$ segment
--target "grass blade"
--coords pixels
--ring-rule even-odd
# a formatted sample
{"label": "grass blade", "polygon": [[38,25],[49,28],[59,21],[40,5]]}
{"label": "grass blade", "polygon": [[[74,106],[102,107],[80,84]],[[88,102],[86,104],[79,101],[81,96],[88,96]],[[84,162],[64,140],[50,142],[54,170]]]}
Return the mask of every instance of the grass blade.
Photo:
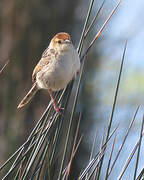
{"label": "grass blade", "polygon": [[67,168],[66,179],[67,180],[69,176],[72,163],[73,157],[74,159],[74,154],[77,140],[79,129],[81,117],[81,115],[80,113],[79,120],[77,126],[77,127],[76,131],[73,145],[71,154],[70,161]]}
{"label": "grass blade", "polygon": [[[124,47],[123,54],[121,62],[120,69],[118,77],[118,81],[117,82],[115,94],[113,103],[112,108],[112,109],[109,120],[107,133],[106,136],[106,142],[107,140],[108,139],[111,128],[113,117],[114,113],[117,100],[118,94],[120,83],[122,71],[123,67],[125,54],[127,45],[127,41],[126,40]],[[99,172],[98,177],[99,179],[101,168],[102,168],[103,158],[100,165],[100,171]],[[104,156],[103,157],[104,159]]]}
{"label": "grass blade", "polygon": [[86,50],[84,54],[81,59],[82,61],[87,55],[87,54],[93,45],[100,35],[109,21],[114,13],[115,13],[120,4],[122,0],[119,0],[119,1],[108,17],[104,23],[101,28],[91,42],[89,46]]}
{"label": "grass blade", "polygon": [[[103,155],[100,156],[99,154],[99,156],[98,158],[99,162],[101,162],[103,156],[105,152],[105,149],[102,148],[104,143],[104,139],[105,133],[104,131],[102,138],[100,146],[100,152],[99,150],[100,154],[101,154]],[[99,163],[97,167],[96,169],[95,167],[95,174],[94,178],[97,179],[98,173],[100,167],[100,163]],[[101,153],[103,152],[103,154]]]}
{"label": "grass blade", "polygon": [[61,163],[59,174],[58,179],[60,179],[62,170],[63,168],[64,161],[66,153],[67,146],[69,138],[71,128],[73,117],[75,110],[77,102],[77,99],[79,94],[80,88],[80,84],[83,72],[84,63],[83,61],[82,65],[79,78],[78,85],[77,87],[75,96],[73,105],[71,115],[69,124],[67,133],[66,138],[64,149],[64,151]]}
{"label": "grass blade", "polygon": [[137,114],[140,107],[139,105],[136,110],[132,119],[128,128],[125,136],[123,142],[122,142],[117,154],[115,157],[114,161],[113,162],[110,170],[108,174],[108,177],[112,171],[117,160],[124,145],[129,133],[131,129]]}
{"label": "grass blade", "polygon": [[142,175],[144,178],[144,168],[143,168],[136,179],[137,180],[142,180]]}
{"label": "grass blade", "polygon": [[109,170],[112,157],[112,155],[113,153],[116,140],[116,136],[115,135],[113,142],[111,150],[109,159],[107,167],[106,172],[105,180],[109,179],[108,178],[108,174]]}
{"label": "grass blade", "polygon": [[133,179],[135,180],[136,178],[137,171],[139,159],[140,153],[141,143],[142,139],[142,135],[144,124],[144,114],[143,116],[141,128],[139,140],[140,141],[137,154],[136,163],[135,167],[134,178]]}
{"label": "grass blade", "polygon": [[81,52],[83,45],[84,36],[88,22],[92,9],[94,1],[95,0],[91,0],[90,3],[89,7],[85,21],[82,32],[78,46],[78,47],[77,49],[80,56]]}
{"label": "grass blade", "polygon": [[0,71],[0,76],[2,74],[4,70],[7,66],[9,62],[9,61],[8,59]]}
{"label": "grass blade", "polygon": [[[94,138],[94,140],[92,146],[90,157],[89,164],[91,162],[93,154],[96,141],[97,133],[96,131]],[[86,180],[87,180],[88,176],[88,173],[86,176]]]}
{"label": "grass blade", "polygon": [[[117,180],[120,180],[122,177],[127,168],[135,153],[140,143],[140,140],[138,140],[131,152],[122,170]],[[142,137],[144,134],[143,132]]]}
{"label": "grass blade", "polygon": [[[80,175],[78,179],[78,180],[82,180],[83,178],[84,177],[85,177],[89,170],[94,164],[97,160],[99,155],[99,152],[98,152],[88,165],[86,167],[82,173]],[[116,127],[110,135],[107,142],[106,141],[102,147],[102,151],[104,149],[111,138],[116,131],[118,127]]]}
{"label": "grass blade", "polygon": [[98,11],[91,22],[87,29],[87,30],[84,35],[84,37],[85,39],[87,35],[94,24],[103,6],[105,2],[105,0],[103,0],[103,1],[99,9],[98,10]]}

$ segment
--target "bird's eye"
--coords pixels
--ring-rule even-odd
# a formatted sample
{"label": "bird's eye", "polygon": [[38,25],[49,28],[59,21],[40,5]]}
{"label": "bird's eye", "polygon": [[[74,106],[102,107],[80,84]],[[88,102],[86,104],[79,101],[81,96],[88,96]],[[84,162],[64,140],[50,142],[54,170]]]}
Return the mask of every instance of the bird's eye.
{"label": "bird's eye", "polygon": [[60,40],[58,40],[58,43],[61,44],[63,42]]}

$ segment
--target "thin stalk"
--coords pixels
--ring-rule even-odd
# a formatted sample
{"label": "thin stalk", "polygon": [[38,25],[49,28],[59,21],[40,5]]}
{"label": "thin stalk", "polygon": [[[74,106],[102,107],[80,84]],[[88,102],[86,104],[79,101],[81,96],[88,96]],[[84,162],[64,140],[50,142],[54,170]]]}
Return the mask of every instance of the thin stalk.
{"label": "thin stalk", "polygon": [[71,155],[68,167],[67,169],[66,178],[65,180],[67,180],[69,176],[72,162],[73,161],[75,149],[78,135],[80,123],[81,117],[81,113],[79,116],[79,121],[78,122],[76,131],[73,144]]}
{"label": "thin stalk", "polygon": [[81,35],[77,50],[78,50],[79,56],[81,53],[81,51],[83,46],[83,42],[84,36],[88,22],[92,9],[94,1],[95,0],[91,0],[90,3],[89,7],[85,21]]}
{"label": "thin stalk", "polygon": [[[94,138],[94,140],[92,146],[90,157],[89,162],[93,159],[92,158],[94,150],[96,140],[97,134],[97,133],[96,131]],[[86,176],[86,180],[87,180],[88,176],[88,173]]]}
{"label": "thin stalk", "polygon": [[[56,147],[58,140],[58,136],[62,127],[63,119],[64,118],[59,117],[62,118],[58,121],[59,123],[57,127],[58,127],[57,130],[56,135],[54,141],[55,142],[53,148],[51,149],[53,149],[50,156],[50,164],[52,164],[52,161],[55,153]],[[71,91],[73,84],[74,83],[70,83],[67,88],[64,89],[62,93],[60,98],[62,98],[62,97],[65,91],[66,99],[64,103],[64,109],[66,109],[68,102],[70,95],[71,94],[66,92],[68,91],[66,90],[70,90],[71,93]],[[65,113],[66,110],[63,112]],[[59,98],[59,100],[58,103],[60,100]]]}
{"label": "thin stalk", "polygon": [[38,137],[38,139],[37,143],[36,143],[34,148],[30,156],[30,158],[29,158],[26,166],[22,176],[21,178],[22,180],[22,178],[25,179],[27,175],[30,170],[30,169],[34,162],[40,150],[40,148],[41,148],[48,133],[48,131],[47,131],[45,136],[42,136],[42,133],[44,129],[47,122],[47,118],[48,118],[46,115],[46,119],[45,117],[43,128],[42,128]]}
{"label": "thin stalk", "polygon": [[111,166],[111,168],[108,174],[108,177],[112,171],[117,160],[124,145],[130,131],[135,120],[137,114],[140,107],[141,106],[138,106],[134,114],[129,126],[127,130],[126,134],[122,143],[121,144],[117,154],[115,157],[115,158]]}
{"label": "thin stalk", "polygon": [[[73,153],[73,157],[74,157],[77,151],[80,144],[82,140],[83,136],[81,136],[79,140]],[[70,163],[70,161],[64,170],[63,169],[62,176],[63,174],[62,180],[65,180],[67,170]]]}
{"label": "thin stalk", "polygon": [[46,143],[40,156],[35,168],[35,170],[34,170],[30,180],[33,180],[35,175],[37,174],[35,173],[38,173],[39,170],[39,173],[37,179],[39,179],[40,173],[43,166],[44,162],[46,159],[45,159],[47,152],[48,147],[48,143]]}
{"label": "thin stalk", "polygon": [[84,37],[85,39],[87,35],[94,24],[103,6],[105,2],[105,0],[103,0],[103,1],[99,9],[98,10],[98,11],[91,22],[87,29],[87,30],[84,35]]}
{"label": "thin stalk", "polygon": [[37,141],[37,140],[31,145],[32,146],[28,148],[28,149],[19,159],[14,165],[13,168],[10,169],[7,173],[2,179],[3,180],[6,178],[8,178],[8,176],[12,173],[15,168],[23,159],[23,157],[24,159],[27,154],[28,152],[29,154],[29,152],[33,147]]}
{"label": "thin stalk", "polygon": [[[34,144],[31,144],[31,146],[29,146],[27,150],[19,159],[14,165],[13,168],[11,168],[8,172],[3,178],[3,180],[9,176],[11,174],[9,173],[13,173],[12,172],[17,165],[24,159],[22,158],[26,158],[24,157],[30,152],[28,151],[32,151],[31,150],[38,140],[34,140],[36,141],[32,143]],[[46,137],[47,133],[46,135],[48,129],[50,128],[48,128],[43,132],[43,136],[44,134]]]}
{"label": "thin stalk", "polygon": [[4,70],[7,66],[9,62],[9,60],[7,60],[5,64],[0,71],[0,76],[2,74]]}
{"label": "thin stalk", "polygon": [[1,164],[0,170],[2,170],[14,157],[22,150],[24,149],[22,148],[26,148],[25,147],[29,142],[30,144],[31,139],[37,135],[39,133],[40,129],[38,131],[30,137],[28,139],[24,144],[19,147],[17,151],[15,151],[15,153],[11,156],[10,157],[2,166]]}
{"label": "thin stalk", "polygon": [[[15,165],[14,163],[13,168],[11,168],[8,172],[3,178],[3,180],[9,176],[17,165],[25,158],[28,153],[29,155],[29,151],[31,151],[37,142],[39,142],[37,138],[31,145],[32,146],[29,146],[25,153],[21,156],[17,162],[15,162]],[[46,128],[43,132],[42,135],[44,138],[45,141],[45,139],[46,138],[48,131],[49,133],[49,130],[51,126],[47,127]],[[26,146],[27,141],[25,144]],[[53,123],[52,121],[51,125]],[[22,180],[22,175],[21,178]],[[33,138],[32,136],[31,138]],[[42,143],[43,144],[44,141]]]}
{"label": "thin stalk", "polygon": [[77,87],[75,96],[73,105],[72,110],[72,111],[69,124],[67,133],[66,138],[64,149],[64,150],[63,154],[60,168],[59,172],[58,179],[60,179],[63,167],[65,157],[68,143],[69,138],[70,134],[71,127],[74,113],[75,111],[76,106],[79,93],[80,89],[80,84],[83,72],[84,63],[83,61],[82,65],[79,78],[78,85]]}
{"label": "thin stalk", "polygon": [[[120,83],[122,71],[123,67],[125,54],[127,45],[127,41],[126,40],[124,47],[123,54],[121,62],[120,69],[118,77],[118,81],[117,82],[115,94],[113,103],[112,108],[112,109],[109,120],[107,133],[106,136],[106,142],[107,140],[108,139],[111,128],[113,117],[114,113],[117,100],[118,94]],[[99,179],[100,173],[102,166],[103,162],[103,158],[100,165],[100,170],[98,175],[98,179]],[[104,159],[104,156],[103,157]]]}
{"label": "thin stalk", "polygon": [[119,0],[119,1],[108,17],[104,23],[101,28],[91,42],[89,46],[86,50],[84,54],[81,59],[82,60],[86,57],[89,51],[93,45],[100,35],[101,33],[102,32],[109,21],[114,13],[115,13],[120,4],[122,0]]}
{"label": "thin stalk", "polygon": [[101,161],[103,157],[105,152],[103,151],[101,151],[99,155],[99,159],[98,157],[99,160],[90,174],[87,179],[88,180],[90,180],[91,176],[92,177],[96,170],[98,168]]}
{"label": "thin stalk", "polygon": [[[3,179],[7,178],[12,172],[17,165],[24,159],[22,158],[25,158],[28,153],[29,155],[29,151],[31,151],[31,150],[38,140],[37,139],[30,145],[32,146],[29,146],[25,153],[21,156],[17,162],[15,162],[14,166],[13,164],[13,169],[12,167],[4,177]],[[43,132],[43,136],[44,135],[49,128],[45,128],[47,129]],[[25,144],[26,146],[27,141]],[[31,138],[32,138],[32,137],[31,136]]]}
{"label": "thin stalk", "polygon": [[11,166],[10,170],[14,167],[15,163],[19,160],[19,158],[22,154],[23,153],[23,149],[22,148],[15,160]]}
{"label": "thin stalk", "polygon": [[[69,126],[67,133],[66,143],[65,144],[64,151],[62,159],[60,168],[59,172],[58,179],[60,179],[61,174],[64,162],[66,152],[69,136],[72,123],[72,121],[76,105],[77,99],[78,94],[77,94],[79,92],[79,88],[82,74],[82,71],[81,71],[79,80],[79,84],[77,90],[77,92],[75,98],[73,107],[71,116]],[[83,29],[79,43],[77,50],[80,56],[82,50],[82,46],[84,35],[88,21],[92,8],[94,0],[91,0],[89,8],[86,19],[84,25]],[[70,95],[71,90],[69,93]],[[83,67],[83,64],[82,65]]]}
{"label": "thin stalk", "polygon": [[[87,54],[90,49],[93,45],[95,41],[99,36],[108,22],[116,10],[120,4],[121,0],[119,2],[112,12],[108,18],[105,22],[101,29],[100,30],[90,44],[90,45],[86,51],[84,55],[81,59],[83,59]],[[62,171],[62,167],[64,162],[64,156],[62,159],[61,168],[60,166],[60,170],[59,173],[60,171],[58,178],[60,178],[60,175]],[[80,48],[81,51],[80,46],[80,44],[78,47],[78,53]],[[65,150],[66,150],[64,147],[64,153],[65,155]],[[82,37],[84,35],[80,36]],[[69,128],[71,125],[70,123],[70,125]],[[82,39],[84,38],[82,38],[80,38]]]}
{"label": "thin stalk", "polygon": [[[71,165],[71,160],[63,171],[62,174],[62,180],[66,180],[67,175],[67,171],[68,172]],[[82,136],[83,137],[82,135],[79,140],[73,153],[72,157],[73,159],[75,155],[82,140]]]}
{"label": "thin stalk", "polygon": [[[99,153],[100,151],[100,155],[103,150],[104,152],[106,151],[102,149],[104,143],[104,139],[105,133],[103,133],[102,138],[100,145],[100,149]],[[98,166],[95,170],[95,179],[97,179],[98,174],[100,166],[100,162]],[[99,155],[99,159],[102,159],[101,155],[100,157]],[[103,153],[102,157],[104,155]]]}
{"label": "thin stalk", "polygon": [[58,141],[58,139],[60,131],[62,125],[62,121],[58,121],[60,122],[58,126],[57,127],[54,138],[53,142],[54,140],[54,142],[52,150],[50,157],[50,164],[52,164],[52,160],[53,160],[56,148]]}
{"label": "thin stalk", "polygon": [[137,180],[142,180],[142,176],[144,175],[144,168],[143,168],[136,179]]}
{"label": "thin stalk", "polygon": [[134,178],[133,179],[135,180],[136,178],[137,171],[138,165],[140,154],[141,143],[142,139],[142,135],[144,124],[144,114],[143,116],[141,128],[139,140],[140,141],[137,154],[136,163],[135,167]]}
{"label": "thin stalk", "polygon": [[[119,180],[122,178],[122,177],[127,168],[135,153],[139,145],[140,141],[141,140],[138,140],[131,152],[122,170],[118,178],[116,179]],[[144,134],[144,133],[142,133],[142,137]]]}
{"label": "thin stalk", "polygon": [[110,155],[107,167],[106,172],[105,180],[109,179],[108,178],[108,174],[109,170],[112,157],[113,153],[116,140],[116,136],[115,136],[113,141],[112,148],[110,154]]}
{"label": "thin stalk", "polygon": [[[15,180],[18,178],[19,175],[20,177],[22,168],[22,163],[21,163],[18,171],[17,172],[17,173],[14,179]],[[22,155],[23,151],[22,149],[19,154],[13,164],[10,169],[12,169],[12,168],[15,164],[21,155]]]}
{"label": "thin stalk", "polygon": [[[84,176],[85,178],[85,176],[88,172],[90,169],[94,164],[97,160],[100,153],[99,151],[91,161],[80,175],[78,179],[79,180],[83,178]],[[109,137],[107,143],[106,141],[102,147],[103,150],[106,146],[108,142],[116,131],[118,127],[116,127],[113,131]]]}
{"label": "thin stalk", "polygon": [[[41,135],[42,137],[42,130],[45,124],[46,119],[45,115],[46,116],[48,117],[50,112],[49,110],[50,106],[50,104],[49,104],[46,110],[43,114],[37,125],[36,125],[34,129],[30,135],[28,139],[29,141],[27,143],[31,141],[30,147],[32,148],[28,148],[29,149],[25,152],[27,152],[32,149],[33,146],[35,145],[35,147],[33,149],[36,149],[36,145],[38,145],[40,139],[39,138]],[[90,44],[90,45],[87,50],[85,55],[86,55],[90,48],[91,48],[95,41],[98,37],[111,17],[110,16],[104,26],[99,32],[99,35],[98,33],[95,39],[94,37],[94,39]],[[33,134],[36,132],[37,129],[39,132],[39,136],[35,142],[34,139],[30,139],[32,138],[31,137],[33,138]],[[15,153],[11,157],[11,159],[10,157],[8,162],[7,160],[7,163],[3,163],[6,164],[1,167],[2,168],[9,162],[10,162],[10,158],[11,160],[13,156],[14,158],[15,156],[24,146],[22,144],[22,148],[20,148],[20,150]],[[92,7],[92,2],[95,0],[91,0],[91,8],[88,13],[90,15]],[[68,102],[69,97],[71,92],[71,90],[69,90],[69,94],[66,102]],[[78,50],[80,53],[81,51],[81,45],[79,45]],[[81,37],[82,37],[80,41],[81,41],[82,44],[83,42],[83,38],[84,32]],[[31,165],[27,167],[31,168],[29,167],[33,164],[34,160],[31,159]],[[73,105],[74,109],[72,109],[75,110],[76,103],[77,101],[77,97],[76,99],[74,107]],[[73,112],[71,118],[71,122],[73,118],[74,111]],[[87,22],[88,22],[89,16],[88,18],[88,14],[87,16],[86,22]],[[87,23],[86,23],[85,27],[84,26],[83,30],[86,29]],[[15,167],[18,163],[18,160],[15,165]],[[26,155],[24,152],[25,156],[23,156],[23,159]],[[72,85],[71,86],[74,84],[72,83],[71,83]],[[29,170],[27,169],[28,170],[27,172],[27,174]],[[112,15],[114,13],[113,11]],[[84,58],[83,56],[82,60]],[[44,124],[43,127],[42,125],[43,124]],[[42,126],[42,128],[40,128],[40,127]],[[68,134],[67,138],[69,136]],[[42,142],[44,142],[43,140]],[[39,130],[40,129],[40,132]]]}
{"label": "thin stalk", "polygon": [[[33,130],[28,138],[28,142],[29,140],[30,142],[28,149],[35,140],[35,136],[32,135],[37,131],[38,132],[40,132],[44,127],[44,125],[41,129],[41,127],[43,123],[43,120],[47,114],[47,117],[50,112],[51,108],[50,104],[51,106],[52,102],[50,102],[47,107],[45,111],[42,115],[40,119]],[[23,158],[21,163],[24,163],[22,162],[26,159],[24,158]],[[19,173],[20,168],[18,171]]]}

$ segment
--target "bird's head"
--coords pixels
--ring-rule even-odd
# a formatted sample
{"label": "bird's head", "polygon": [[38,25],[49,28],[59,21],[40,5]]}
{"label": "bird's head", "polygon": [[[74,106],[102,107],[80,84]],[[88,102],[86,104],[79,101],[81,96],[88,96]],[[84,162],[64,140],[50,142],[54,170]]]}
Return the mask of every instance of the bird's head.
{"label": "bird's head", "polygon": [[57,33],[53,38],[50,43],[50,48],[52,48],[58,51],[66,51],[71,50],[71,49],[73,46],[71,39],[69,34],[64,32],[59,32],[61,33]]}

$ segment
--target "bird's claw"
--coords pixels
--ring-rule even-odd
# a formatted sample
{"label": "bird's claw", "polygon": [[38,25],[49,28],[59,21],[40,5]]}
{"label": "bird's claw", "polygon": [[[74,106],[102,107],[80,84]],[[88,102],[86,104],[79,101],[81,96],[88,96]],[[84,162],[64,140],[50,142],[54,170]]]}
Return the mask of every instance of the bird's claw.
{"label": "bird's claw", "polygon": [[54,106],[55,111],[60,115],[64,115],[63,114],[61,111],[65,110],[63,109],[65,108],[55,107]]}

